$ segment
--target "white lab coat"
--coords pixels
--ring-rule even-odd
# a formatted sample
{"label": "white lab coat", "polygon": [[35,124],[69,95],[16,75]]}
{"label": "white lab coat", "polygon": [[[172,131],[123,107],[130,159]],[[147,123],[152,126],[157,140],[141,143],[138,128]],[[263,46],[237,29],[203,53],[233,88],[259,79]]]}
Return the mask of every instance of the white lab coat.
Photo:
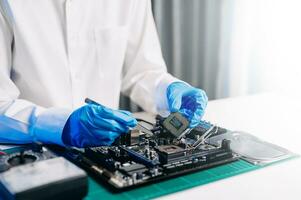
{"label": "white lab coat", "polygon": [[120,92],[128,96],[147,111],[155,112],[158,105],[155,100],[161,95],[160,99],[164,99],[164,88],[176,79],[166,72],[166,68],[162,56],[158,38],[152,14],[150,0],[0,0],[8,3],[3,7],[7,8],[0,13],[0,113],[28,124],[34,124],[41,131],[46,130],[45,135],[38,139],[61,144],[61,132],[66,121],[71,112],[84,104],[84,99],[88,97],[111,108],[118,108]]}

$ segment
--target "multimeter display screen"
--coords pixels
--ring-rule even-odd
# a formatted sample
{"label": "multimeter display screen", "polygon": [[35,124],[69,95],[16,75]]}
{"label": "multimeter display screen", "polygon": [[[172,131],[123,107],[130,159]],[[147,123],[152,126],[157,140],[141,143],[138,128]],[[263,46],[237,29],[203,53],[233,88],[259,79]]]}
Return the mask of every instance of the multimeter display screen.
{"label": "multimeter display screen", "polygon": [[173,117],[170,121],[170,124],[175,128],[178,130],[183,126],[183,124],[177,117]]}

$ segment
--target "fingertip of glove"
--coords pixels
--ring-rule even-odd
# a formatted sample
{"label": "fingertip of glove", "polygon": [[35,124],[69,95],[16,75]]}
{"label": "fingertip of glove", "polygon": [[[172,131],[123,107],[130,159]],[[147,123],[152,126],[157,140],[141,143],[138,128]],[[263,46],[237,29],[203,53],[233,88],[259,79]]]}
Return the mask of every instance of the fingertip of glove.
{"label": "fingertip of glove", "polygon": [[133,127],[137,126],[138,123],[136,119],[132,117],[130,118],[132,119],[128,118],[127,121],[126,120],[125,124],[127,127],[128,128],[135,128]]}
{"label": "fingertip of glove", "polygon": [[130,124],[130,127],[134,127],[137,126],[138,122],[135,118],[133,118]]}
{"label": "fingertip of glove", "polygon": [[129,115],[127,116],[132,116],[133,114],[131,112],[124,110],[118,110],[124,114]]}
{"label": "fingertip of glove", "polygon": [[200,122],[204,114],[204,111],[200,110],[198,111],[197,111],[194,113],[192,118],[190,122],[190,127],[193,128],[197,126]]}
{"label": "fingertip of glove", "polygon": [[85,106],[89,108],[96,114],[105,113],[110,114],[113,112],[109,110],[111,109],[109,109],[104,107],[104,106],[92,104],[89,104]]}
{"label": "fingertip of glove", "polygon": [[101,108],[103,113],[105,113],[109,115],[112,115],[114,111],[112,109],[105,107],[103,107]]}

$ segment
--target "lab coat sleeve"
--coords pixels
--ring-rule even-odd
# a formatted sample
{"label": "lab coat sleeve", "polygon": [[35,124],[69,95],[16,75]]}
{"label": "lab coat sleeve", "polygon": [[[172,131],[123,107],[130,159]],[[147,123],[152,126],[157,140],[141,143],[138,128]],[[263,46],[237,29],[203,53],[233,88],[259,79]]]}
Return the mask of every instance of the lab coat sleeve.
{"label": "lab coat sleeve", "polygon": [[12,143],[17,144],[26,143],[30,143],[34,141],[39,141],[45,143],[53,143],[61,145],[64,145],[61,138],[62,130],[66,121],[70,114],[70,111],[59,108],[52,108],[48,109],[44,108],[26,100],[19,98],[20,92],[16,86],[10,78],[12,69],[12,54],[13,32],[10,25],[1,12],[0,13],[0,117],[0,143]]}
{"label": "lab coat sleeve", "polygon": [[145,110],[149,112],[156,113],[162,109],[167,109],[166,91],[167,87],[171,82],[180,81],[168,73],[166,67],[162,54],[160,44],[151,9],[151,0],[136,0],[133,9],[133,14],[129,29],[128,43],[123,74],[122,89],[123,94],[128,95],[131,99]]}

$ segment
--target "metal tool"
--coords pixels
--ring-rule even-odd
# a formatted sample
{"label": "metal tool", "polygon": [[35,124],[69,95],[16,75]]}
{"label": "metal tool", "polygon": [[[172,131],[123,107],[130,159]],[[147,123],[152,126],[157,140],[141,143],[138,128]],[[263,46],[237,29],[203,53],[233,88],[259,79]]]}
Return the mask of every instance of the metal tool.
{"label": "metal tool", "polygon": [[[131,130],[136,129],[141,130],[141,131],[146,133],[150,135],[154,135],[153,134],[150,130],[140,123],[138,122],[136,127],[132,128],[129,129]],[[90,104],[98,105],[99,106],[104,106],[99,103],[95,102],[96,101],[89,99],[91,98],[86,98],[85,101],[85,103]]]}
{"label": "metal tool", "polygon": [[[218,131],[218,127],[214,125],[214,126],[211,127],[198,139],[192,146],[194,149],[198,147],[199,145],[204,144],[205,140],[209,138],[212,134],[217,132]],[[213,132],[212,130],[214,130],[212,129],[216,128],[216,131]]]}

